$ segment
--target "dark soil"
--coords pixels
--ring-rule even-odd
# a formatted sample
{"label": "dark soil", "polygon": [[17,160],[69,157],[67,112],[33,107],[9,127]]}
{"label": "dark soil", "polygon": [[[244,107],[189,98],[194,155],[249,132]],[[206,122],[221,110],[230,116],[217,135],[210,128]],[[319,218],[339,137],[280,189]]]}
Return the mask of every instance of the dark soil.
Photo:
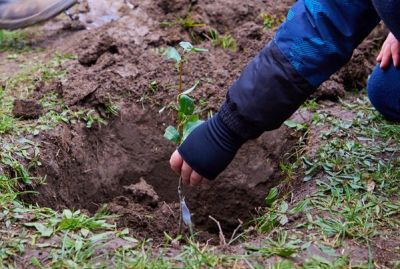
{"label": "dark soil", "polygon": [[14,117],[26,120],[31,119],[36,119],[40,117],[43,113],[43,106],[40,104],[35,100],[24,100],[18,99],[14,101],[12,114],[13,113]]}
{"label": "dark soil", "polygon": [[[57,90],[71,109],[93,108],[101,115],[106,115],[105,108],[110,102],[120,105],[119,116],[109,119],[108,124],[88,129],[83,123],[72,126],[60,125],[55,130],[42,134],[38,139],[45,143],[41,153],[42,166],[35,171],[36,175],[47,176],[47,184],[35,187],[38,194],[27,197],[28,201],[58,209],[65,208],[83,208],[93,212],[106,202],[110,211],[121,215],[120,224],[131,227],[136,236],[142,237],[163,238],[163,231],[176,232],[178,225],[177,187],[178,177],[170,171],[168,160],[175,147],[163,138],[163,131],[168,124],[173,122],[173,111],[166,109],[161,115],[158,111],[171,103],[176,95],[175,87],[177,75],[171,64],[164,61],[153,49],[170,45],[174,46],[183,40],[197,41],[197,46],[209,49],[209,53],[194,55],[184,75],[185,86],[189,88],[196,79],[202,80],[194,95],[196,99],[202,101],[204,111],[217,111],[224,98],[228,88],[250,60],[273,37],[273,30],[262,30],[261,12],[283,16],[294,1],[280,1],[254,0],[246,1],[230,0],[226,1],[140,0],[131,0],[129,5],[122,1],[114,1],[111,5],[119,5],[112,17],[118,20],[103,24],[92,19],[87,19],[81,24],[60,22],[52,25],[46,34],[57,51],[75,53],[79,58],[67,65],[68,74],[65,80],[56,82]],[[265,195],[272,186],[276,186],[282,178],[278,166],[292,151],[298,140],[289,129],[283,127],[246,144],[226,171],[215,182],[210,182],[198,189],[184,189],[197,228],[217,233],[217,226],[209,218],[210,214],[221,222],[224,230],[231,231],[239,224],[238,219],[249,220],[254,209],[263,205]],[[206,26],[187,30],[179,26],[161,27],[159,22],[172,22],[189,14],[196,21],[217,29],[222,33],[231,33],[237,40],[238,48],[236,52],[214,47],[204,36]],[[328,82],[324,87],[329,88],[361,80],[368,72],[353,73],[361,68],[355,59],[354,65],[350,65],[338,75],[340,80]],[[75,16],[83,18],[91,10],[89,6],[75,8]],[[148,90],[151,81],[156,81],[157,88],[155,92]],[[43,86],[38,96],[54,88]],[[342,91],[334,91],[333,96],[342,95]],[[96,29],[83,30],[82,24],[88,28]],[[368,65],[364,70],[370,70],[372,66]]]}

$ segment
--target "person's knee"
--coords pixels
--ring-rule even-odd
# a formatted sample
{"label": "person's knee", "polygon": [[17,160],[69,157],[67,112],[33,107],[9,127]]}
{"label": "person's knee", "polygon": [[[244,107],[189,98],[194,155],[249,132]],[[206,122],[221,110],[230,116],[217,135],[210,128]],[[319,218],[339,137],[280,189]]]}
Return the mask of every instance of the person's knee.
{"label": "person's knee", "polygon": [[373,71],[369,79],[367,89],[369,98],[374,107],[385,117],[390,120],[395,121],[400,121],[400,70],[392,66],[385,70],[382,70],[378,65]]}

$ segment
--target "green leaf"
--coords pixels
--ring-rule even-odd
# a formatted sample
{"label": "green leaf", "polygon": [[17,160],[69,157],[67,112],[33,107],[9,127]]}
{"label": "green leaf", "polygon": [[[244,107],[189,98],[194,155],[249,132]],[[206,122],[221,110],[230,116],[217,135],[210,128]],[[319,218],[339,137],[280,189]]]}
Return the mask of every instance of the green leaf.
{"label": "green leaf", "polygon": [[26,223],[25,226],[30,227],[34,227],[40,233],[42,237],[50,237],[53,233],[53,228],[49,228],[44,225],[40,223]]}
{"label": "green leaf", "polygon": [[272,204],[276,199],[278,195],[278,189],[275,187],[271,189],[268,194],[266,198],[265,197],[265,201],[267,205],[268,206],[272,205]]}
{"label": "green leaf", "polygon": [[73,217],[73,213],[70,211],[72,210],[66,209],[63,211],[63,216],[64,214],[65,218],[69,219]]}
{"label": "green leaf", "polygon": [[179,43],[180,47],[182,47],[186,53],[189,52],[205,52],[209,51],[207,49],[194,47],[193,46],[190,42],[186,42],[184,41]]}
{"label": "green leaf", "polygon": [[187,115],[181,112],[178,112],[178,117],[179,121],[183,127],[185,125],[189,122],[194,122],[199,120],[199,116],[195,114],[189,115]]}
{"label": "green leaf", "polygon": [[97,234],[89,238],[89,240],[90,240],[92,244],[96,243],[100,241],[102,241],[108,238],[109,236],[115,234],[112,232],[105,232],[103,233]]}
{"label": "green leaf", "polygon": [[208,50],[203,48],[193,48],[192,51],[197,52],[208,52]]}
{"label": "green leaf", "polygon": [[288,120],[284,122],[285,125],[290,128],[293,128],[299,131],[302,130],[306,130],[307,128],[307,124],[301,124],[296,122],[292,120]]}
{"label": "green leaf", "polygon": [[195,86],[193,86],[190,88],[184,91],[181,95],[188,95],[196,89],[200,82],[201,81],[197,80],[194,85]]}
{"label": "green leaf", "polygon": [[286,213],[288,210],[289,206],[287,202],[286,201],[282,201],[282,203],[280,205],[279,209],[281,212],[282,213]]}
{"label": "green leaf", "polygon": [[203,120],[199,120],[195,121],[190,121],[185,124],[184,123],[183,130],[183,137],[182,141],[183,141],[189,136],[191,132],[204,122]]}
{"label": "green leaf", "polygon": [[189,42],[187,42],[183,41],[179,43],[180,47],[182,47],[183,48],[185,52],[189,52],[193,50],[193,45]]}
{"label": "green leaf", "polygon": [[87,237],[89,235],[90,231],[88,229],[82,228],[80,231],[83,237]]}
{"label": "green leaf", "polygon": [[290,210],[290,213],[293,214],[297,214],[305,210],[310,202],[309,198],[304,200],[298,203],[295,207]]}
{"label": "green leaf", "polygon": [[179,96],[179,112],[180,112],[186,115],[192,115],[195,109],[195,107],[194,100],[188,96],[183,94]]}
{"label": "green leaf", "polygon": [[288,120],[284,122],[285,125],[290,128],[296,128],[298,125],[298,123],[292,120]]}
{"label": "green leaf", "polygon": [[278,217],[279,223],[282,225],[286,225],[284,224],[288,223],[288,219],[286,215],[281,215]]}
{"label": "green leaf", "polygon": [[168,60],[172,60],[178,63],[181,61],[181,57],[179,53],[176,49],[172,47],[168,47],[163,54],[166,59]]}
{"label": "green leaf", "polygon": [[179,143],[180,139],[180,135],[177,129],[173,126],[168,126],[165,131],[164,136],[164,137],[170,141],[174,142],[175,143]]}

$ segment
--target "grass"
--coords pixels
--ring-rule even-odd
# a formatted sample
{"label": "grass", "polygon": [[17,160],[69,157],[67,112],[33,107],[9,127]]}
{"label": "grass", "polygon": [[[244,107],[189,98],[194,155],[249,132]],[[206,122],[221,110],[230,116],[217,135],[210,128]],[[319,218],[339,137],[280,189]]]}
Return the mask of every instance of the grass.
{"label": "grass", "polygon": [[184,29],[189,30],[193,29],[193,28],[206,26],[206,24],[197,22],[193,17],[191,13],[189,13],[182,17],[177,17],[174,21],[170,22],[162,22],[159,24],[163,27],[169,27],[178,25]]}
{"label": "grass", "polygon": [[234,37],[230,34],[226,34],[222,35],[215,29],[211,28],[210,27],[208,35],[205,36],[211,41],[214,46],[224,48],[222,49],[227,49],[233,52],[237,52],[237,42]]}
{"label": "grass", "polygon": [[[197,22],[189,12],[186,16],[177,18],[171,22],[162,22],[160,26],[167,27],[174,27],[178,26],[188,31],[191,37],[192,41],[195,44],[199,43],[204,37],[211,41],[214,46],[229,50],[233,52],[236,52],[238,48],[236,39],[230,33],[221,34],[214,28],[211,27],[206,24]],[[202,28],[200,27],[206,28],[208,32],[201,35],[194,31],[197,28]]]}
{"label": "grass", "polygon": [[0,30],[0,51],[20,52],[29,50],[29,36],[27,32],[19,30],[18,31],[14,31]]}
{"label": "grass", "polygon": [[[314,156],[301,156],[303,176],[299,177],[304,181],[315,181],[316,190],[308,196],[294,203],[289,203],[287,195],[278,199],[276,192],[268,196],[274,198],[272,202],[267,199],[267,207],[264,212],[257,220],[257,227],[260,232],[270,234],[281,228],[292,234],[293,228],[285,228],[288,224],[288,218],[302,212],[303,216],[296,229],[303,230],[302,242],[312,244],[318,243],[335,248],[336,252],[345,247],[350,240],[364,250],[373,249],[365,252],[368,258],[362,268],[374,268],[377,264],[381,268],[385,268],[381,260],[375,260],[375,251],[379,251],[379,247],[376,242],[383,234],[394,234],[399,227],[400,202],[398,198],[400,173],[398,169],[400,162],[398,141],[400,133],[396,132],[398,125],[387,122],[371,108],[368,101],[363,97],[351,102],[342,101],[339,107],[341,111],[353,112],[354,116],[353,120],[344,120],[325,111],[318,111],[312,103],[312,109],[317,115],[312,116],[314,129],[319,128],[323,130],[320,135],[321,145]],[[302,268],[307,268],[316,262],[321,263],[318,268],[347,268],[348,264],[341,266],[317,260],[304,264]],[[396,250],[385,250],[395,256]],[[290,212],[297,207],[301,211]]]}
{"label": "grass", "polygon": [[263,21],[263,26],[264,30],[274,29],[284,22],[285,18],[284,16],[278,16],[273,14],[269,14],[264,12],[260,14],[260,15]]}
{"label": "grass", "polygon": [[288,231],[276,231],[275,233],[271,234],[271,238],[268,238],[261,248],[248,247],[249,250],[255,251],[259,254],[266,258],[277,256],[285,258],[290,258],[299,251],[301,247],[299,244],[302,241],[298,239],[292,239],[288,238]]}
{"label": "grass", "polygon": [[200,42],[201,41],[201,37],[196,33],[195,29],[207,26],[206,24],[199,22],[198,23],[189,11],[187,14],[181,17],[177,17],[174,21],[169,21],[161,22],[160,25],[162,27],[173,27],[178,26],[185,30],[189,33],[193,43],[196,44]]}
{"label": "grass", "polygon": [[[21,121],[13,117],[12,113],[13,103],[15,99],[24,99],[29,98],[37,86],[56,79],[63,79],[66,74],[65,70],[61,68],[63,63],[74,58],[74,56],[69,54],[60,54],[56,53],[48,62],[28,63],[21,65],[21,71],[5,80],[4,86],[0,87],[0,134],[9,134],[14,131],[18,134],[29,133],[36,135],[42,131],[48,130],[54,128],[57,124],[64,123],[74,123],[80,120],[84,121],[89,129],[96,125],[102,125],[107,123],[94,109],[81,109],[77,111],[72,111],[64,104],[62,99],[56,93],[52,92],[46,93],[39,102],[47,112],[37,120],[33,121]],[[118,115],[119,107],[110,101],[106,105],[106,113],[112,116]]]}

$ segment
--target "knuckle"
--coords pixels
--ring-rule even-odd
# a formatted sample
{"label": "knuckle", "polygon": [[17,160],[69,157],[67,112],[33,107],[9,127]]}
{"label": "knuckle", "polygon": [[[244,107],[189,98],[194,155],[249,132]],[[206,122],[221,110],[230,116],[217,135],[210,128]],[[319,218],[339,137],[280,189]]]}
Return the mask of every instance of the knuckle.
{"label": "knuckle", "polygon": [[202,175],[201,177],[198,173],[194,172],[193,172],[191,176],[191,183],[193,186],[197,186],[201,184],[202,180]]}
{"label": "knuckle", "polygon": [[189,179],[191,174],[191,170],[190,166],[189,166],[185,163],[183,163],[181,171],[182,171],[182,177],[186,178],[184,179]]}

